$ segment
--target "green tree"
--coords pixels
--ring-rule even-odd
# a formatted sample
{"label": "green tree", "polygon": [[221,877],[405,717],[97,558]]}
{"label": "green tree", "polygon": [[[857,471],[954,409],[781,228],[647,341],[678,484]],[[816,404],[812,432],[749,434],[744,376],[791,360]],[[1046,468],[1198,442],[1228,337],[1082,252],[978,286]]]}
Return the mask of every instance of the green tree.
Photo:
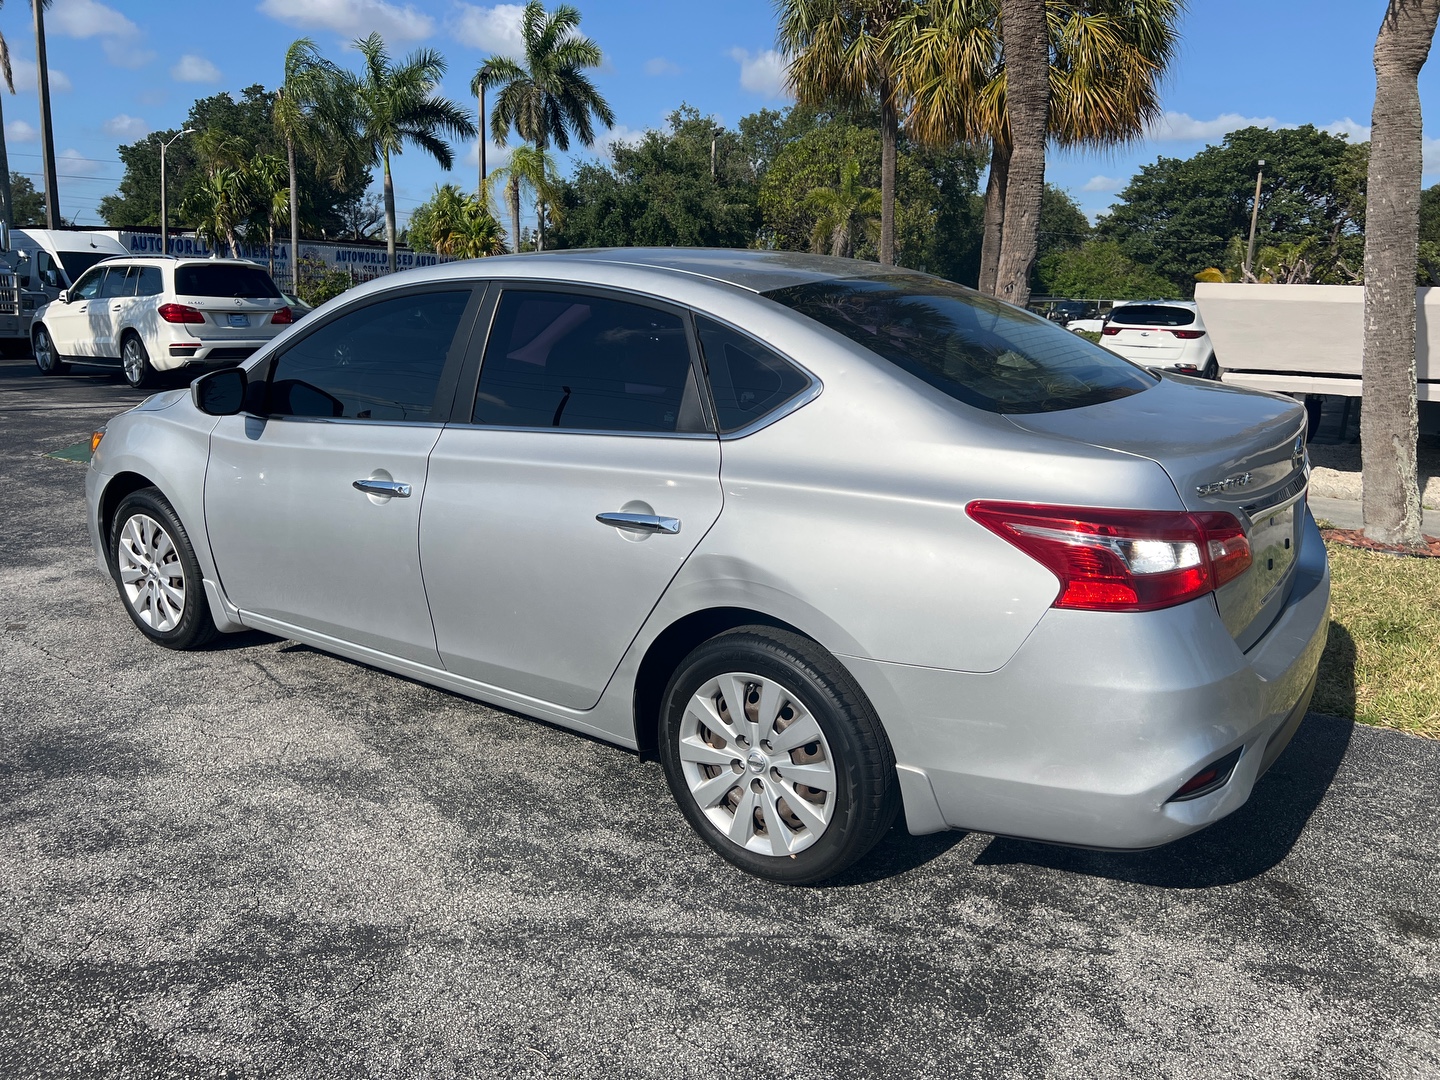
{"label": "green tree", "polygon": [[1053,251],[1039,259],[1037,274],[1040,290],[1052,296],[1079,299],[1157,299],[1173,297],[1177,292],[1175,285],[1167,279],[1127,258],[1114,240],[1094,238],[1076,246]]}
{"label": "green tree", "polygon": [[879,103],[881,217],[878,261],[892,265],[896,258],[896,193],[901,90],[898,84],[897,20],[914,5],[906,0],[776,0],[779,17],[778,41],[782,52],[791,58],[788,81],[801,103],[818,107],[834,103],[856,105],[874,99]]}
{"label": "green tree", "polygon": [[854,249],[854,238],[858,235],[871,233],[878,220],[881,199],[879,190],[865,186],[859,181],[860,163],[853,159],[840,165],[838,186],[816,187],[807,194],[806,204],[816,217],[812,233],[812,250],[819,254],[827,251],[834,257],[852,257]]}
{"label": "green tree", "polygon": [[433,195],[411,213],[408,230],[408,241],[413,249],[461,258],[476,258],[504,254],[506,249],[504,232],[481,196],[462,192],[455,184],[437,186]]}
{"label": "green tree", "polygon": [[505,191],[511,215],[512,230],[516,239],[516,251],[520,250],[520,233],[519,216],[522,197],[529,197],[537,209],[536,250],[544,248],[547,218],[558,211],[547,212],[546,206],[553,207],[561,197],[562,188],[553,157],[548,152],[533,146],[521,146],[514,149],[506,165],[490,173],[488,183]]}
{"label": "green tree", "polygon": [[1097,234],[1118,242],[1126,257],[1167,277],[1182,297],[1192,295],[1196,274],[1210,267],[1224,267],[1231,240],[1247,235],[1258,159],[1266,160],[1257,231],[1257,244],[1271,247],[1313,238],[1317,245],[1312,280],[1318,283],[1356,282],[1362,255],[1365,218],[1364,179],[1368,148],[1307,126],[1277,131],[1251,127],[1230,133],[1219,146],[1209,146],[1189,159],[1163,158],[1142,168],[1120,194],[1118,203],[1096,225]]}
{"label": "green tree", "polygon": [[[292,266],[299,253],[300,205],[300,176],[299,157],[302,147],[317,163],[328,162],[330,174],[340,183],[345,174],[347,140],[337,137],[344,128],[348,118],[337,114],[342,108],[343,97],[339,92],[341,77],[337,68],[322,56],[311,38],[299,38],[287,48],[284,63],[284,82],[274,96],[271,114],[275,129],[284,146],[288,181],[288,207],[278,216],[290,222]],[[276,214],[271,194],[267,189],[267,226],[271,245]],[[257,146],[257,160],[271,160],[273,156]],[[258,179],[269,181],[271,175],[267,172]]]}
{"label": "green tree", "polygon": [[180,207],[181,218],[192,224],[198,236],[217,250],[228,248],[231,257],[238,257],[237,230],[249,212],[249,193],[244,169],[228,165],[218,165],[209,171],[203,183],[191,191]]}
{"label": "green tree", "polygon": [[443,136],[466,138],[476,135],[476,126],[457,104],[435,93],[447,67],[441,54],[431,49],[418,49],[397,65],[392,59],[379,32],[354,43],[364,59],[361,75],[345,75],[340,94],[344,104],[337,111],[353,123],[353,139],[367,165],[382,167],[388,261],[391,273],[396,270],[396,219],[391,158],[400,155],[407,144],[415,144],[447,171],[453,166],[453,152]]}
{"label": "green tree", "polygon": [[[246,166],[246,179],[250,194],[252,224],[256,229],[263,228],[266,236],[268,269],[273,278],[274,272],[274,244],[276,223],[290,220],[292,208],[298,203],[294,183],[295,173],[293,167],[285,160],[276,155],[256,154]],[[292,226],[292,255],[299,250],[295,230]]]}
{"label": "green tree", "polygon": [[35,227],[43,227],[46,220],[44,197],[35,187],[34,183],[28,176],[18,173],[11,173],[10,180],[12,195],[12,223],[16,228]]}

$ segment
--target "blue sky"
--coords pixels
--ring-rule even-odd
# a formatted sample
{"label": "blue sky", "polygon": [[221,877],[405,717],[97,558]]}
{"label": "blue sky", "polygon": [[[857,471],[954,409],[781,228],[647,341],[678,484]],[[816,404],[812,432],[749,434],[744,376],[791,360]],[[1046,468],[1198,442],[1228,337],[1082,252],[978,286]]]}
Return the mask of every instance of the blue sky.
{"label": "blue sky", "polygon": [[[444,90],[464,100],[474,68],[492,52],[517,54],[517,5],[468,3],[458,0],[207,0],[56,0],[47,18],[56,147],[60,156],[62,213],[98,225],[97,204],[123,173],[115,147],[157,129],[178,127],[194,98],[255,83],[278,85],[285,46],[307,33],[337,62],[353,64],[352,40],[379,29],[398,56],[421,44],[439,48],[451,63]],[[1137,146],[1104,154],[1052,153],[1047,178],[1071,192],[1091,215],[1104,210],[1138,167],[1160,155],[1185,157],[1249,122],[1274,126],[1310,123],[1366,138],[1375,87],[1370,54],[1385,2],[1372,0],[1191,0],[1178,61],[1164,86],[1165,121]],[[607,61],[595,79],[614,107],[619,138],[656,126],[683,100],[731,125],[747,112],[786,104],[770,0],[579,0],[584,30],[600,43]],[[0,28],[9,40],[18,94],[4,96],[5,130],[13,169],[39,175],[33,32],[26,2],[0,9]],[[413,150],[396,162],[397,200],[402,215],[447,178],[434,163]],[[1427,120],[1426,184],[1440,179],[1439,61],[1421,73],[1421,97],[1436,115]],[[474,143],[457,150],[453,180],[474,183],[476,153]]]}

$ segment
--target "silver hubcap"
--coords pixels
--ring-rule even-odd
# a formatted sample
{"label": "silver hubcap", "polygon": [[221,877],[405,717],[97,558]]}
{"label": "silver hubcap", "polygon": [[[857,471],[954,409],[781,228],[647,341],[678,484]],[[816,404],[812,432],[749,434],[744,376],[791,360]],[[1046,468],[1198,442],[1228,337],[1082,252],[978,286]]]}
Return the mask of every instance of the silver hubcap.
{"label": "silver hubcap", "polygon": [[692,797],[711,823],[736,844],[758,854],[778,856],[797,854],[819,841],[834,814],[836,783],[834,759],[819,724],[803,705],[780,684],[755,674],[728,673],[705,682],[691,699],[682,722],[678,750],[683,774]]}
{"label": "silver hubcap", "polygon": [[117,559],[122,587],[129,605],[143,623],[158,632],[169,632],[179,624],[184,612],[186,589],[183,567],[172,539],[159,523],[147,515],[135,514],[128,519],[122,529],[117,547]]}
{"label": "silver hubcap", "polygon": [[139,383],[143,377],[145,366],[145,360],[141,352],[139,344],[134,338],[128,338],[122,350],[122,360],[124,372],[128,380],[132,383]]}
{"label": "silver hubcap", "polygon": [[40,369],[47,372],[51,370],[53,365],[53,355],[48,335],[43,332],[36,336],[35,347],[35,356]]}

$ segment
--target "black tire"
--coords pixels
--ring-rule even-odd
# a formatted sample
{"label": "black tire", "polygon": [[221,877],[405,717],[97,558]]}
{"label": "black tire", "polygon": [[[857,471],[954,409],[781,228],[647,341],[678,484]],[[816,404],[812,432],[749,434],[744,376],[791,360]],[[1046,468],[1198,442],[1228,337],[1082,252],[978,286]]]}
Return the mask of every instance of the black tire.
{"label": "black tire", "polygon": [[[198,649],[209,643],[218,633],[205,594],[201,571],[188,535],[168,501],[156,488],[148,486],[124,497],[110,523],[107,550],[111,572],[124,607],[137,627],[151,641],[166,648],[178,650]],[[126,579],[133,571],[133,565],[121,569],[124,562],[134,563],[121,549],[122,542],[133,552],[137,550],[132,534],[127,534],[127,525],[134,519],[142,535],[146,527],[142,519],[155,523],[169,539],[175,558],[164,557],[150,563],[156,567],[153,588],[159,590],[161,580],[172,584],[179,579],[183,601],[173,625],[167,625],[168,619],[156,617],[164,603],[157,591],[154,606],[147,605],[148,592],[132,599]],[[145,588],[152,588],[150,580],[145,579]]]}
{"label": "black tire", "polygon": [[[731,863],[757,876],[788,885],[812,885],[834,877],[869,852],[892,826],[900,806],[893,752],[876,714],[856,682],[835,659],[808,638],[766,626],[749,626],[730,631],[702,643],[681,662],[662,697],[660,755],[670,789],[688,822],[710,846]],[[767,774],[775,777],[800,754],[820,747],[833,771],[834,804],[822,831],[794,854],[769,854],[747,849],[722,832],[692,794],[680,745],[690,702],[708,683],[732,673],[747,673],[778,684],[786,700],[795,700],[816,721],[824,739],[783,755],[762,740],[759,765],[742,763],[734,785],[713,812],[739,823],[738,809],[749,785],[759,792]],[[754,836],[773,849],[776,845],[763,838],[761,826],[795,814],[783,800],[766,808],[764,793],[753,804]],[[697,773],[697,777],[720,780],[721,766],[692,764],[691,769],[716,769],[715,774]],[[778,719],[761,728],[778,741],[783,730]],[[786,845],[808,835],[802,829],[787,833]],[[726,753],[740,753],[720,734]],[[734,745],[759,750],[740,737]]]}
{"label": "black tire", "polygon": [[153,386],[156,380],[156,374],[149,360],[147,351],[139,335],[131,331],[123,335],[121,343],[121,363],[122,373],[126,381],[132,388],[143,389]]}
{"label": "black tire", "polygon": [[1202,372],[1202,377],[1209,380],[1218,381],[1220,376],[1217,359],[1212,354]]}
{"label": "black tire", "polygon": [[55,349],[53,340],[44,326],[35,328],[33,335],[33,355],[37,368],[43,376],[60,376],[68,373],[69,366]]}

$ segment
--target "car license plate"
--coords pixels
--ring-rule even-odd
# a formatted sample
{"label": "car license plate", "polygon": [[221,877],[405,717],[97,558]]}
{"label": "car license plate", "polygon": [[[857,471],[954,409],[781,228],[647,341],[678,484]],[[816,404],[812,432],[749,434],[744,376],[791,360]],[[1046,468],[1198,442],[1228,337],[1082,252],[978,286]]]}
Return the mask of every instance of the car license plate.
{"label": "car license plate", "polygon": [[248,316],[244,314],[232,314],[228,316],[229,325],[233,327],[244,327],[248,326]]}

